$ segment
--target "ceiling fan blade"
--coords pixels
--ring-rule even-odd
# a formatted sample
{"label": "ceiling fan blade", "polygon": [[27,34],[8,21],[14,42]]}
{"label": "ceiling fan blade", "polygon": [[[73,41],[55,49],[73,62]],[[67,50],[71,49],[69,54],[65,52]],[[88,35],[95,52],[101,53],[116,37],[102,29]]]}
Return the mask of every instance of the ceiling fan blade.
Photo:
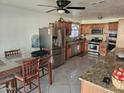
{"label": "ceiling fan blade", "polygon": [[44,5],[38,4],[37,6],[46,7],[48,7],[59,8],[56,6]]}
{"label": "ceiling fan blade", "polygon": [[66,9],[83,9],[83,10],[87,7],[66,7]]}
{"label": "ceiling fan blade", "polygon": [[58,9],[52,9],[45,12],[48,13],[53,11]]}
{"label": "ceiling fan blade", "polygon": [[70,13],[71,12],[66,9],[64,9],[64,10],[66,14]]}
{"label": "ceiling fan blade", "polygon": [[91,5],[95,5],[100,3],[104,3],[105,1],[106,0],[102,0],[97,2],[91,4]]}

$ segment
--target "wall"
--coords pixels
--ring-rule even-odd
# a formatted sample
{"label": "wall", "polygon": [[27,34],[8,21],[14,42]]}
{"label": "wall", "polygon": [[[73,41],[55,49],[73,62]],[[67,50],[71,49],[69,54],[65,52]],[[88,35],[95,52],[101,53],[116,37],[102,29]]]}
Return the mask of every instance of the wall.
{"label": "wall", "polygon": [[6,50],[17,49],[19,48],[23,50],[27,50],[29,52],[31,49],[31,36],[34,34],[39,34],[38,29],[44,27],[44,26],[48,26],[49,22],[53,22],[58,19],[56,16],[51,16],[47,14],[42,14],[37,12],[31,11],[24,9],[12,7],[10,6],[0,5],[0,57],[4,56],[4,51]]}
{"label": "wall", "polygon": [[[54,22],[59,19],[63,15],[58,15],[43,13],[38,12],[22,8],[6,5],[0,4],[0,57],[4,56],[4,51],[8,50],[17,49],[19,48],[24,51],[30,52],[31,50],[31,36],[35,34],[39,34],[39,28],[45,27],[49,27],[48,26],[50,22]],[[71,18],[69,18],[65,16],[64,19],[64,20],[69,21],[79,22],[78,20]]]}
{"label": "wall", "polygon": [[124,19],[120,19],[119,22],[118,28],[117,39],[116,47],[119,48],[124,49]]}

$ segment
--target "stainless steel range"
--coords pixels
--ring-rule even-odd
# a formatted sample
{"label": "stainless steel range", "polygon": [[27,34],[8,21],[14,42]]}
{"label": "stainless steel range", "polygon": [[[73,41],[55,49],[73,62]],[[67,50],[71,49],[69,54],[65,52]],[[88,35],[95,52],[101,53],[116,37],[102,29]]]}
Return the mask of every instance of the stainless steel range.
{"label": "stainless steel range", "polygon": [[99,46],[100,44],[96,42],[89,42],[88,45],[88,53],[92,54],[99,55]]}
{"label": "stainless steel range", "polygon": [[103,41],[98,39],[99,38],[94,38],[96,39],[92,39],[89,43],[88,41],[88,53],[96,55],[99,55],[99,51],[100,43],[101,42]]}

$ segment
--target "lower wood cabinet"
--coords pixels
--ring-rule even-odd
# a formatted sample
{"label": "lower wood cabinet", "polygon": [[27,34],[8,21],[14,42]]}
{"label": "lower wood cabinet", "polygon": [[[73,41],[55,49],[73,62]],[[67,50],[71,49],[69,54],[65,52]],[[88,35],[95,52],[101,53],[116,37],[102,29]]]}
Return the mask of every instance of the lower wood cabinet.
{"label": "lower wood cabinet", "polygon": [[84,51],[84,42],[80,42],[79,45],[79,53],[85,52]]}
{"label": "lower wood cabinet", "polygon": [[70,44],[66,46],[66,60],[68,60],[72,55],[71,50],[72,52],[71,45]]}
{"label": "lower wood cabinet", "polygon": [[80,53],[88,51],[88,42],[86,41],[82,42],[80,42],[79,45],[79,53]]}
{"label": "lower wood cabinet", "polygon": [[81,93],[116,93],[112,91],[111,91],[100,86],[85,80],[81,80]]}
{"label": "lower wood cabinet", "polygon": [[[88,50],[88,42],[86,41],[81,41],[77,42],[74,44],[73,42],[71,45],[71,43],[66,45],[66,50],[65,48],[66,52],[65,50],[65,57],[67,61],[70,57],[71,57],[75,55],[81,54],[81,53],[89,51]],[[76,54],[72,52],[76,51],[75,50],[77,51]],[[73,47],[76,46],[75,48]],[[78,49],[75,49],[76,48]]]}
{"label": "lower wood cabinet", "polygon": [[106,56],[107,52],[107,43],[100,43],[100,49],[99,50],[100,56]]}

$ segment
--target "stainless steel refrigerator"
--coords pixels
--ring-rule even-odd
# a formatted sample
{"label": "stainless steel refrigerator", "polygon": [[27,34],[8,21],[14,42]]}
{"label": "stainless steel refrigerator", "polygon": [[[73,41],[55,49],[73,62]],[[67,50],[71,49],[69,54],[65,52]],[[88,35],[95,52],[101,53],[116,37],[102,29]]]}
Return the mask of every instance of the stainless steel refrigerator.
{"label": "stainless steel refrigerator", "polygon": [[53,27],[48,27],[50,28],[46,27],[43,27],[45,28],[40,28],[39,31],[39,35],[40,47],[43,48],[49,48],[51,50],[52,60],[52,67],[54,68],[58,67],[63,64],[65,63],[65,41],[66,33],[66,29],[62,28],[64,29],[60,29],[56,31]]}

